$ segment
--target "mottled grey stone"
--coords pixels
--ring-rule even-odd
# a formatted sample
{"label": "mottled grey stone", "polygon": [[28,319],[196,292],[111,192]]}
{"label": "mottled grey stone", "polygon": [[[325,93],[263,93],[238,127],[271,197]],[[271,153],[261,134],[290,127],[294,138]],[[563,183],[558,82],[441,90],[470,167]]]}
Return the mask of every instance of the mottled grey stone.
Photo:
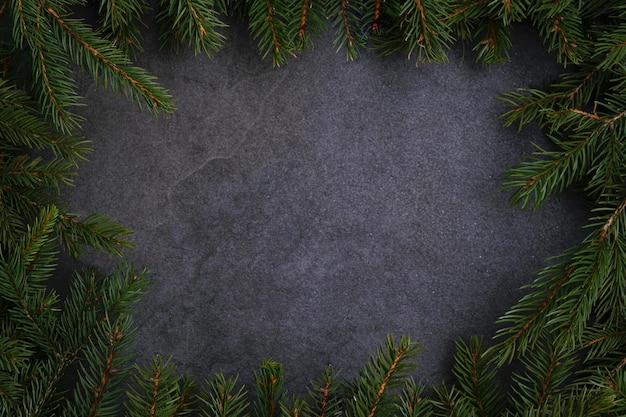
{"label": "mottled grey stone", "polygon": [[[329,36],[317,41],[315,48],[278,69],[259,58],[254,42],[237,24],[226,31],[229,41],[214,59],[158,51],[152,35],[138,61],[177,97],[177,113],[156,119],[85,80],[84,133],[95,145],[89,163],[82,165],[74,188],[65,191],[73,211],[84,214],[99,212],[115,217],[136,231],[137,250],[129,256],[137,266],[151,269],[152,290],[136,308],[139,360],[146,363],[153,354],[172,355],[182,370],[204,379],[221,370],[248,382],[257,364],[270,357],[283,363],[289,390],[299,392],[331,362],[348,377],[363,365],[388,333],[408,333],[425,348],[417,378],[432,384],[449,377],[455,340],[479,333],[491,338],[496,328],[493,322],[523,295],[518,288],[534,279],[532,274],[546,259],[581,241],[589,208],[580,197],[567,193],[554,197],[534,216],[508,204],[508,192],[501,192],[503,172],[533,150],[531,141],[544,142],[539,130],[504,128],[498,118],[506,106],[495,97],[518,87],[544,85],[559,69],[530,28],[516,27],[510,63],[485,68],[476,64],[470,47],[456,46],[450,51],[450,64],[421,64],[418,68],[404,56],[380,59],[368,52],[355,62],[346,62],[342,53],[335,54]],[[106,269],[116,260],[99,257],[92,260]]]}

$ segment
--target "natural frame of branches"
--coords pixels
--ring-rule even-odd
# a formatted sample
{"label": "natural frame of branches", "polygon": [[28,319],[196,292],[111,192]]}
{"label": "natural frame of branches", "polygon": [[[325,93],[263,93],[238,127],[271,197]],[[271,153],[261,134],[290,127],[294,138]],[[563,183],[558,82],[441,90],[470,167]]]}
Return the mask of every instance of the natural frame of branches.
{"label": "natural frame of branches", "polygon": [[[308,397],[287,399],[280,364],[267,360],[256,370],[252,396],[232,378],[218,374],[201,383],[176,373],[174,363],[158,356],[150,367],[133,366],[133,328],[130,307],[148,290],[147,274],[124,261],[108,276],[88,268],[66,277],[72,289],[63,297],[50,285],[60,250],[77,257],[89,248],[121,256],[131,247],[128,229],[101,213],[79,218],[63,204],[58,185],[69,182],[90,149],[87,140],[77,134],[82,120],[72,111],[80,102],[70,65],[81,67],[99,83],[155,113],[174,111],[173,100],[148,72],[134,66],[131,59],[141,48],[142,17],[151,10],[146,0],[0,0],[0,416],[197,415],[229,417],[328,416],[364,417],[471,416],[617,416],[626,414],[626,243],[625,238],[626,174],[624,142],[626,130],[626,0],[601,0],[160,0],[151,5],[161,32],[162,44],[212,56],[223,43],[224,16],[245,22],[258,43],[260,54],[280,66],[309,46],[313,37],[329,28],[335,32],[335,46],[353,60],[367,47],[384,55],[403,51],[416,61],[445,62],[448,47],[458,41],[472,44],[478,61],[489,64],[507,60],[510,26],[523,21],[537,29],[547,49],[568,69],[548,87],[511,92],[502,97],[510,109],[502,116],[506,125],[538,124],[552,143],[507,172],[504,188],[513,189],[512,204],[537,209],[552,195],[568,187],[580,191],[594,206],[588,236],[537,273],[525,296],[501,318],[499,333],[488,343],[477,337],[458,342],[453,371],[456,383],[434,387],[429,391],[412,377],[419,346],[407,337],[388,337],[354,380],[339,379],[332,367],[312,382]],[[88,22],[76,17],[86,6],[98,11],[98,22]],[[512,361],[517,366],[511,376],[503,371]]]}

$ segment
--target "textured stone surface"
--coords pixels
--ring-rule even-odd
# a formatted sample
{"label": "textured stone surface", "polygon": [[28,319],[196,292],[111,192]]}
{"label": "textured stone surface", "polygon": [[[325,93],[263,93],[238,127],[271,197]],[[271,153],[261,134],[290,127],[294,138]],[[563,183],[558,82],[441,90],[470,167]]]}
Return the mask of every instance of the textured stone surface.
{"label": "textured stone surface", "polygon": [[[138,63],[153,72],[177,99],[177,114],[156,119],[85,81],[83,92],[86,101],[84,132],[96,150],[66,195],[75,213],[108,213],[136,231],[137,249],[131,256],[137,266],[151,269],[152,291],[135,310],[141,362],[156,354],[171,355],[183,370],[205,379],[216,372],[238,373],[245,383],[262,359],[270,357],[283,363],[289,390],[299,392],[330,363],[353,376],[389,333],[408,333],[426,349],[419,359],[422,366],[416,378],[435,384],[449,376],[455,339],[473,334],[494,335],[494,321],[523,294],[517,289],[532,279],[532,272],[543,265],[543,260],[580,241],[588,209],[579,197],[567,193],[552,199],[535,216],[508,205],[508,194],[501,191],[503,172],[533,150],[530,141],[542,141],[539,131],[529,129],[520,134],[503,127],[498,117],[506,108],[495,96],[519,87],[544,84],[557,69],[531,30],[517,27],[510,64],[485,68],[475,64],[470,48],[456,47],[450,51],[450,64],[415,66],[403,56],[381,59],[367,53],[357,62],[346,62],[342,53],[335,54],[329,38],[317,41],[316,47],[278,70],[259,58],[254,43],[237,25],[227,30],[228,43],[215,59],[158,52],[151,37]],[[93,261],[107,269],[114,261],[98,257]]]}

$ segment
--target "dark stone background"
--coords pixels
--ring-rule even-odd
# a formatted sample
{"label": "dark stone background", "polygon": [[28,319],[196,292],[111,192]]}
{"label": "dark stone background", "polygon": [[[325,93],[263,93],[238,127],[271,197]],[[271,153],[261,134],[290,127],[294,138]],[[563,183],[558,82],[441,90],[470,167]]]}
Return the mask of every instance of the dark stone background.
{"label": "dark stone background", "polygon": [[[523,295],[518,288],[533,279],[532,272],[544,264],[544,259],[580,242],[589,208],[581,198],[568,192],[553,198],[534,216],[508,204],[508,192],[501,192],[503,172],[533,150],[531,141],[543,142],[540,131],[528,128],[520,134],[497,119],[506,107],[495,97],[518,87],[543,85],[559,70],[531,28],[516,27],[510,63],[486,68],[474,63],[471,47],[456,46],[449,52],[450,64],[421,64],[418,68],[403,55],[381,59],[368,52],[355,62],[346,62],[343,53],[334,53],[331,35],[317,41],[315,48],[278,69],[261,59],[245,28],[235,25],[225,31],[229,41],[215,59],[158,51],[155,34],[147,34],[146,51],[137,58],[177,98],[177,114],[155,118],[85,80],[84,134],[93,141],[94,152],[81,168],[74,188],[64,191],[73,211],[86,215],[95,211],[110,215],[136,231],[133,239],[139,246],[130,256],[137,266],[151,269],[152,291],[136,309],[139,361],[146,363],[153,354],[171,355],[182,371],[204,380],[221,370],[247,383],[264,357],[283,362],[289,391],[299,392],[330,363],[352,377],[390,333],[408,333],[425,348],[417,378],[435,384],[449,377],[455,340],[479,333],[491,338],[496,328],[493,322]],[[116,260],[99,256],[87,260],[109,270]]]}

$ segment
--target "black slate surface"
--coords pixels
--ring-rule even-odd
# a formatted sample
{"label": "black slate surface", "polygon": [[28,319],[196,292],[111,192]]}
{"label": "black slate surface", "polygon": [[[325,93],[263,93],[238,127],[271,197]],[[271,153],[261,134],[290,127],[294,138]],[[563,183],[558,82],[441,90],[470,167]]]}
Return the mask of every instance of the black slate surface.
{"label": "black slate surface", "polygon": [[[534,216],[508,205],[508,193],[500,191],[504,171],[532,151],[531,141],[543,142],[540,131],[528,129],[519,134],[497,119],[506,107],[494,97],[519,87],[544,84],[559,70],[531,29],[516,27],[510,63],[486,68],[476,64],[470,47],[454,46],[447,65],[421,64],[418,68],[404,56],[380,59],[368,52],[356,62],[346,62],[342,53],[335,54],[329,37],[317,41],[315,48],[278,69],[259,57],[254,43],[243,28],[236,25],[226,30],[229,41],[215,59],[158,51],[154,36],[148,36],[146,51],[137,58],[177,99],[178,113],[156,119],[85,80],[84,134],[95,144],[89,163],[82,165],[75,186],[64,193],[73,210],[82,214],[105,212],[136,231],[137,250],[129,256],[137,266],[151,269],[152,291],[136,309],[139,360],[146,363],[153,354],[172,355],[182,371],[206,379],[221,370],[248,382],[257,364],[270,357],[284,364],[288,389],[298,393],[330,363],[352,377],[389,333],[408,333],[426,349],[418,359],[422,366],[416,377],[430,384],[449,378],[455,339],[473,334],[494,335],[496,321],[523,293],[518,289],[547,258],[580,241],[589,209],[581,198],[568,192],[552,199]],[[107,270],[115,260],[98,256],[90,260]]]}

